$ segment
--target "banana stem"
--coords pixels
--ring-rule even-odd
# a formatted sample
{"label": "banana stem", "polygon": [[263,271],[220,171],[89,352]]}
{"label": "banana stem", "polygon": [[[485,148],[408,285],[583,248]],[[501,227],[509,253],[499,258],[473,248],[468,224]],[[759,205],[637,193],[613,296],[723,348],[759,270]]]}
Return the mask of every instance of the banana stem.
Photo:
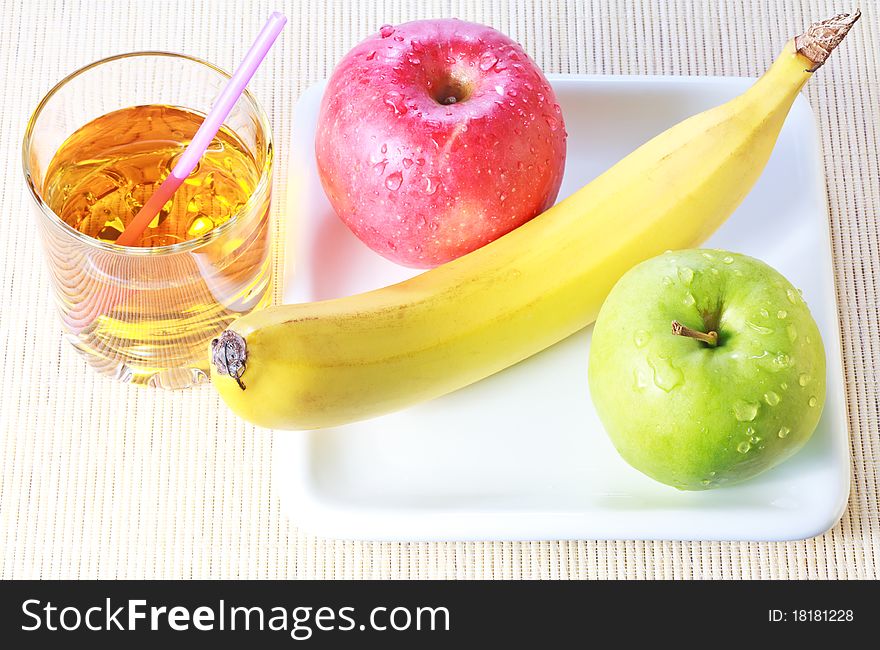
{"label": "banana stem", "polygon": [[675,335],[689,337],[703,342],[712,347],[716,347],[718,342],[718,333],[713,330],[705,333],[685,326],[676,320],[672,321],[672,333]]}
{"label": "banana stem", "polygon": [[795,38],[795,50],[814,64],[806,71],[811,73],[816,71],[824,64],[828,57],[844,38],[852,26],[861,16],[860,10],[856,9],[853,14],[839,14],[829,19],[811,24],[803,34]]}

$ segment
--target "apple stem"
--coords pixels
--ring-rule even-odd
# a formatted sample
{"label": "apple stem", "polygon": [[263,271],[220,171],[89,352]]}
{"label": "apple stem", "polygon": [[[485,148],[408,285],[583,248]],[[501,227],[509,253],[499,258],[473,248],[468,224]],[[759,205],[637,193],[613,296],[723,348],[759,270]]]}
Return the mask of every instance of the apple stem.
{"label": "apple stem", "polygon": [[701,341],[712,347],[716,347],[718,342],[718,333],[713,330],[705,333],[688,327],[675,320],[672,323],[672,334],[682,336],[693,338]]}

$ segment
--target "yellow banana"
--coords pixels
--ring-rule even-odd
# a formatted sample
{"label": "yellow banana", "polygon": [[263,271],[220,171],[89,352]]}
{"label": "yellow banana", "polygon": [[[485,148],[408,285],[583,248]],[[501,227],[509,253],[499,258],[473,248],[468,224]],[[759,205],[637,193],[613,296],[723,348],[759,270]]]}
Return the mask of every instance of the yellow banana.
{"label": "yellow banana", "polygon": [[229,407],[246,420],[271,428],[308,429],[337,425],[386,413],[459,389],[527,358],[591,323],[612,286],[632,266],[666,250],[692,247],[702,242],[735,210],[762,172],[796,94],[858,18],[858,13],[817,23],[787,45],[768,71],[747,92],[727,103],[687,119],[652,139],[573,195],[536,218],[481,249],[401,283],[359,295],[314,303],[277,306],[239,318],[213,345],[213,383]]}

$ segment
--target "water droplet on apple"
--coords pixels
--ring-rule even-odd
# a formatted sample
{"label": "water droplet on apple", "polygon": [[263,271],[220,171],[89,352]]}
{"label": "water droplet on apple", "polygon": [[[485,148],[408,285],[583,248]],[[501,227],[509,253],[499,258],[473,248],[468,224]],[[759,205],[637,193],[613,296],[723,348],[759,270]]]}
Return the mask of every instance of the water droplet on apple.
{"label": "water droplet on apple", "polygon": [[787,316],[787,311],[785,310],[781,310],[777,311],[777,318],[781,320],[786,318]]}
{"label": "water droplet on apple", "polygon": [[423,47],[421,43],[418,39],[412,39],[411,42],[411,46],[413,50],[414,51],[418,52],[423,50]]}
{"label": "water droplet on apple", "polygon": [[373,167],[374,172],[378,175],[382,175],[384,172],[387,165],[388,160],[384,160],[375,164]]}
{"label": "water droplet on apple", "polygon": [[556,113],[561,113],[561,107],[558,103],[554,103],[554,105],[553,106]]}
{"label": "water droplet on apple", "polygon": [[647,343],[650,337],[649,333],[642,329],[638,329],[634,334],[633,340],[637,348],[643,348]]}
{"label": "water droplet on apple", "polygon": [[414,55],[409,55],[407,58],[408,62],[414,65],[418,65],[421,63],[420,58]]}
{"label": "water droplet on apple", "polygon": [[635,369],[633,373],[634,379],[634,387],[636,390],[643,391],[647,386],[647,382],[641,370]]}
{"label": "water droplet on apple", "polygon": [[394,109],[395,113],[401,115],[405,114],[408,110],[404,103],[403,97],[399,92],[393,91],[389,91],[384,96],[384,103]]}
{"label": "water droplet on apple", "polygon": [[714,260],[714,255],[708,252],[703,252],[702,255],[705,258],[709,260]]}
{"label": "water droplet on apple", "polygon": [[686,306],[691,306],[695,304],[695,299],[693,295],[689,293],[685,297],[682,302]]}
{"label": "water droplet on apple", "polygon": [[761,440],[762,439],[758,436],[752,436],[750,439],[750,443],[755,444],[759,443]]}
{"label": "water droplet on apple", "polygon": [[694,275],[693,270],[687,267],[683,267],[678,269],[678,274],[681,279],[686,285],[690,285],[693,279]]}
{"label": "water droplet on apple", "polygon": [[762,326],[747,320],[746,319],[745,323],[748,327],[759,333],[764,334],[769,334],[773,333],[773,329],[768,327]]}
{"label": "water droplet on apple", "polygon": [[801,387],[805,387],[809,384],[811,380],[811,376],[807,373],[801,373],[798,378],[798,382]]}
{"label": "water droplet on apple", "polygon": [[791,358],[786,354],[781,352],[770,356],[768,352],[768,359],[764,354],[758,362],[760,366],[773,372],[778,372],[789,367],[791,363]]}
{"label": "water droplet on apple", "polygon": [[764,400],[769,406],[773,406],[777,405],[780,401],[780,396],[773,391],[769,391],[764,394]]}
{"label": "water droplet on apple", "polygon": [[777,436],[781,439],[782,439],[786,438],[789,434],[791,430],[787,427],[785,426],[781,426],[777,432]]}
{"label": "water droplet on apple", "polygon": [[372,60],[374,59],[376,55],[376,51],[374,50],[370,52],[366,57],[367,60]]}
{"label": "water droplet on apple", "polygon": [[392,172],[385,180],[385,187],[392,191],[396,191],[401,186],[403,178],[401,172]]}
{"label": "water droplet on apple", "polygon": [[672,278],[668,276],[664,276],[662,280],[662,283],[666,286],[670,286],[674,283],[673,282]]}
{"label": "water droplet on apple", "polygon": [[412,159],[408,158],[403,158],[401,162],[402,162],[402,164],[405,169],[409,169],[413,164],[413,163]]}
{"label": "water droplet on apple", "polygon": [[782,382],[779,387],[783,390],[787,390],[788,389],[788,385],[786,382]]}
{"label": "water droplet on apple", "polygon": [[786,292],[787,297],[790,303],[795,304],[797,304],[797,294],[791,289],[787,289]]}
{"label": "water droplet on apple", "polygon": [[486,52],[481,56],[479,66],[480,70],[484,71],[484,72],[488,71],[494,67],[498,60],[494,54],[490,52]]}
{"label": "water droplet on apple", "polygon": [[762,318],[767,318],[769,317],[769,313],[768,310],[761,308],[763,309],[759,310],[759,313]]}
{"label": "water droplet on apple", "polygon": [[509,89],[507,92],[508,95],[514,97],[518,96],[517,95],[517,91],[514,89]]}
{"label": "water droplet on apple", "polygon": [[733,257],[728,255],[729,256],[725,256],[722,260],[724,264],[732,264],[734,260]]}
{"label": "water droplet on apple", "polygon": [[736,450],[740,453],[745,454],[749,452],[751,448],[751,444],[747,441],[742,441],[744,442],[739,443]]}
{"label": "water droplet on apple", "polygon": [[669,392],[679,385],[683,383],[684,379],[683,373],[680,369],[673,365],[669,359],[662,357],[649,357],[648,362],[653,371],[653,381],[656,386],[665,392]]}
{"label": "water droplet on apple", "polygon": [[808,405],[811,407],[816,407],[818,404],[818,400],[815,396],[811,396],[808,401]]}
{"label": "water droplet on apple", "polygon": [[380,34],[382,38],[386,38],[390,36],[394,33],[394,27],[389,24],[385,24],[380,27]]}
{"label": "water droplet on apple", "polygon": [[796,328],[794,324],[790,324],[786,327],[786,331],[791,342],[794,342],[797,338],[798,334]]}
{"label": "water droplet on apple", "polygon": [[435,178],[426,175],[425,180],[425,184],[424,193],[429,195],[433,195],[437,190],[439,186],[439,181]]}
{"label": "water droplet on apple", "polygon": [[733,409],[735,417],[738,421],[746,422],[747,421],[752,421],[756,418],[760,405],[756,402],[750,402],[743,400],[737,400],[734,404]]}

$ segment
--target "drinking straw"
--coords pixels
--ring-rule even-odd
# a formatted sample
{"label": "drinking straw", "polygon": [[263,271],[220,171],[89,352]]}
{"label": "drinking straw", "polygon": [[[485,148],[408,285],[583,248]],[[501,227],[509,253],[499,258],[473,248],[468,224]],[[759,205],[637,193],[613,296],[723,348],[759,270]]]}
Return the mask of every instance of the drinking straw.
{"label": "drinking straw", "polygon": [[137,242],[145,230],[162,208],[194,169],[203,155],[286,23],[288,18],[278,12],[273,12],[244,58],[216,99],[209,113],[171,172],[141,208],[116,241],[117,245],[132,246]]}

